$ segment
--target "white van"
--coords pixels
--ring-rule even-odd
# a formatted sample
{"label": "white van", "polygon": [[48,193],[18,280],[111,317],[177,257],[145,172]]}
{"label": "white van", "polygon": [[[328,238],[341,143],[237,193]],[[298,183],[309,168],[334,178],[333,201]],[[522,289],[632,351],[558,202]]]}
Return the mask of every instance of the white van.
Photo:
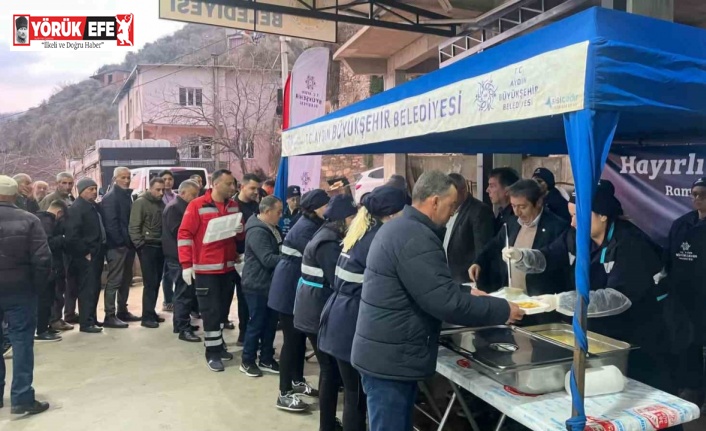
{"label": "white van", "polygon": [[145,191],[149,189],[149,181],[153,178],[159,176],[159,173],[165,170],[171,171],[174,176],[174,184],[173,189],[176,193],[181,182],[189,179],[193,175],[198,175],[202,178],[202,182],[208,189],[210,186],[210,179],[207,170],[204,168],[180,167],[145,167],[143,168],[131,169],[132,180],[129,187],[133,190],[133,200]]}

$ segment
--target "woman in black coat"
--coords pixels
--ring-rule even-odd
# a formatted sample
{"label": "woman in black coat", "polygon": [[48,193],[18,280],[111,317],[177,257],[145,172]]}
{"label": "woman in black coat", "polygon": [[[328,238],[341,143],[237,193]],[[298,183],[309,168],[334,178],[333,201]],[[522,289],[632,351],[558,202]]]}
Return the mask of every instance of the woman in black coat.
{"label": "woman in black coat", "polygon": [[363,390],[359,373],[351,364],[351,352],[358,314],[363,278],[368,252],[374,237],[382,225],[396,216],[404,207],[406,200],[406,193],[401,189],[389,186],[380,186],[363,198],[362,206],[352,223],[343,242],[343,248],[337,264],[332,294],[322,313],[319,332],[318,346],[321,351],[335,358],[341,375],[345,391],[344,396],[343,427],[344,431],[366,431],[366,396]]}
{"label": "woman in black coat", "polygon": [[357,211],[355,203],[349,195],[336,195],[331,200],[324,216],[328,222],[319,229],[307,246],[303,254],[301,270],[302,274],[297,291],[294,308],[294,327],[305,333],[314,348],[320,367],[319,387],[320,431],[334,431],[336,427],[336,409],[340,376],[334,358],[318,349],[317,335],[322,311],[326,302],[333,292],[331,287],[335,281],[336,264],[342,248],[341,242]]}
{"label": "woman in black coat", "polygon": [[318,392],[306,383],[303,374],[306,346],[306,336],[294,327],[293,321],[295,296],[301,273],[302,256],[307,245],[324,222],[323,216],[330,199],[326,192],[320,189],[315,189],[304,194],[301,201],[302,216],[286,235],[282,247],[282,258],[275,270],[268,298],[268,307],[278,312],[283,334],[283,344],[280,356],[280,390],[276,405],[279,409],[295,412],[305,411],[309,406],[300,400],[296,394],[318,397]]}

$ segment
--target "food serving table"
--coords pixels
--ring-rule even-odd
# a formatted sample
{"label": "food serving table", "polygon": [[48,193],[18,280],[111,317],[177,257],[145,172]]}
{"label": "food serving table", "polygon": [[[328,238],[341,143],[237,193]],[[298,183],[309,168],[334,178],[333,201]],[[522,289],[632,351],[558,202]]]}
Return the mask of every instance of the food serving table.
{"label": "food serving table", "polygon": [[[491,379],[471,368],[471,362],[445,347],[440,347],[436,371],[450,382],[454,392],[446,408],[438,427],[439,431],[443,429],[454,404],[459,402],[474,431],[478,429],[462,396],[460,389],[465,389],[500,411],[503,415],[496,429],[498,431],[507,416],[534,431],[566,431],[565,421],[571,416],[571,397],[563,391],[538,396],[522,394]],[[619,393],[586,398],[585,407],[588,418],[586,431],[653,431],[699,419],[700,411],[696,405],[628,378],[625,390]]]}

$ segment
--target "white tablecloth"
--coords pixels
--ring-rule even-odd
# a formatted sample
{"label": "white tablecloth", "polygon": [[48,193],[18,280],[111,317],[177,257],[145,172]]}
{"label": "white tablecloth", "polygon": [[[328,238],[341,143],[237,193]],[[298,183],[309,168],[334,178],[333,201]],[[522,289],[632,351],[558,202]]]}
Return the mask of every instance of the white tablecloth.
{"label": "white tablecloth", "polygon": [[[441,375],[485,401],[509,417],[535,431],[566,431],[565,421],[571,416],[571,397],[564,391],[538,396],[524,395],[500,384],[470,368],[470,363],[459,355],[443,347],[440,349],[436,370]],[[629,379],[625,391],[615,394],[586,398],[585,409],[589,421],[585,431],[649,431],[661,429],[674,425],[690,422],[699,418],[700,410],[696,405],[633,380]]]}

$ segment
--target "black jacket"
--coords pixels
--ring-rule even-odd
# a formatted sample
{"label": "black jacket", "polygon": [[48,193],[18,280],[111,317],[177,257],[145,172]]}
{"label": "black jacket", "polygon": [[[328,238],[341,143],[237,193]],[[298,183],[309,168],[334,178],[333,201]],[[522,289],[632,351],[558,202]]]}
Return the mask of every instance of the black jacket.
{"label": "black jacket", "polygon": [[18,194],[16,200],[16,206],[21,209],[33,214],[36,214],[40,209],[39,205],[36,200],[32,198],[28,198],[23,195]]}
{"label": "black jacket", "polygon": [[187,208],[188,203],[178,195],[176,198],[165,207],[162,217],[162,247],[165,258],[171,259],[178,262],[179,260],[178,248],[177,243],[178,231]]}
{"label": "black jacket", "polygon": [[491,208],[470,195],[460,208],[451,235],[447,249],[448,262],[454,281],[462,283],[470,282],[468,270],[478,255],[494,235],[494,215]]}
{"label": "black jacket", "polygon": [[[492,292],[508,285],[507,265],[502,259],[501,253],[506,244],[505,230],[501,229],[499,233],[490,241],[477,258],[475,263],[481,266],[480,280],[478,280],[478,287],[488,292]],[[527,295],[534,296],[558,293],[566,290],[566,267],[553,269],[540,274],[526,274]],[[541,216],[532,248],[539,249],[550,245],[565,232],[569,229],[569,224],[545,208]],[[511,246],[515,243],[521,227],[515,218],[508,223],[509,242]]]}
{"label": "black jacket", "polygon": [[59,279],[65,275],[64,260],[64,252],[66,243],[63,224],[61,220],[57,220],[55,215],[51,212],[41,211],[36,214],[40,221],[47,237],[48,243],[52,256],[52,272],[49,280],[52,281]]}
{"label": "black jacket", "polygon": [[342,249],[342,236],[333,223],[329,223],[322,226],[307,245],[302,257],[302,275],[297,289],[294,307],[294,327],[307,334],[318,334],[322,310],[333,291],[331,287],[334,282],[337,261]]}
{"label": "black jacket", "polygon": [[122,247],[133,247],[128,230],[130,216],[132,205],[132,189],[123,189],[114,185],[108,193],[103,198],[100,204],[104,217],[104,221],[107,239],[107,247],[111,249]]}
{"label": "black jacket", "polygon": [[100,252],[106,241],[104,228],[102,226],[102,217],[98,205],[88,202],[79,196],[69,209],[69,214],[66,220],[65,227],[65,234],[69,253],[74,257],[82,258],[88,254],[95,255]]}
{"label": "black jacket", "polygon": [[302,215],[300,209],[296,209],[293,214],[289,208],[289,205],[285,201],[285,206],[281,222],[281,229],[284,236],[286,236]]}
{"label": "black jacket", "polygon": [[346,362],[351,362],[351,351],[356,329],[367,257],[373,240],[382,225],[381,221],[377,221],[348,252],[342,252],[338,260],[335,279],[332,286],[333,292],[322,311],[319,331],[318,346],[320,350]]}
{"label": "black jacket", "polygon": [[40,292],[47,281],[51,272],[52,258],[46,235],[39,219],[35,216],[7,202],[0,202],[0,266],[0,295],[33,295]]}
{"label": "black jacket", "polygon": [[[242,214],[242,218],[243,224],[247,226],[247,223],[252,216],[259,214],[259,204],[253,201],[247,203],[240,200],[239,199],[237,194],[233,199],[238,206]],[[236,241],[237,248],[237,252],[241,255],[245,253],[245,239],[241,240]]]}
{"label": "black jacket", "polygon": [[442,321],[467,326],[486,326],[503,324],[509,319],[510,307],[506,301],[491,297],[473,297],[452,280],[443,248],[444,229],[434,225],[430,219],[413,207],[406,206],[402,216],[384,224],[373,240],[367,259],[359,313],[352,351],[351,362],[360,372],[382,378],[396,380],[421,380],[434,374],[438,351],[438,340]]}
{"label": "black jacket", "polygon": [[514,220],[517,220],[511,205],[509,204],[499,212],[495,218],[495,233],[496,235],[502,230],[505,223],[509,223]]}
{"label": "black jacket", "polygon": [[323,219],[303,217],[286,235],[282,247],[282,257],[275,270],[268,299],[268,306],[278,312],[290,315],[294,315],[294,305],[298,284],[301,277],[301,269],[302,257],[306,247],[323,223]]}
{"label": "black jacket", "polygon": [[556,215],[562,219],[570,223],[571,221],[571,216],[568,209],[568,202],[561,194],[556,188],[551,188],[548,192],[547,196],[545,196],[544,201],[545,207],[552,211]]}
{"label": "black jacket", "polygon": [[271,227],[262,221],[257,217],[250,217],[246,225],[245,256],[242,278],[243,292],[249,294],[256,294],[268,297],[274,271],[278,263],[282,258],[280,253],[281,239],[281,233],[279,240],[275,235],[272,229],[278,229],[278,227]]}
{"label": "black jacket", "polygon": [[665,269],[667,273],[667,279],[663,281],[668,287],[669,292],[675,295],[686,310],[694,331],[697,341],[703,344],[706,343],[706,220],[699,220],[698,212],[694,211],[681,217],[674,222],[670,230],[668,244],[665,253]]}

